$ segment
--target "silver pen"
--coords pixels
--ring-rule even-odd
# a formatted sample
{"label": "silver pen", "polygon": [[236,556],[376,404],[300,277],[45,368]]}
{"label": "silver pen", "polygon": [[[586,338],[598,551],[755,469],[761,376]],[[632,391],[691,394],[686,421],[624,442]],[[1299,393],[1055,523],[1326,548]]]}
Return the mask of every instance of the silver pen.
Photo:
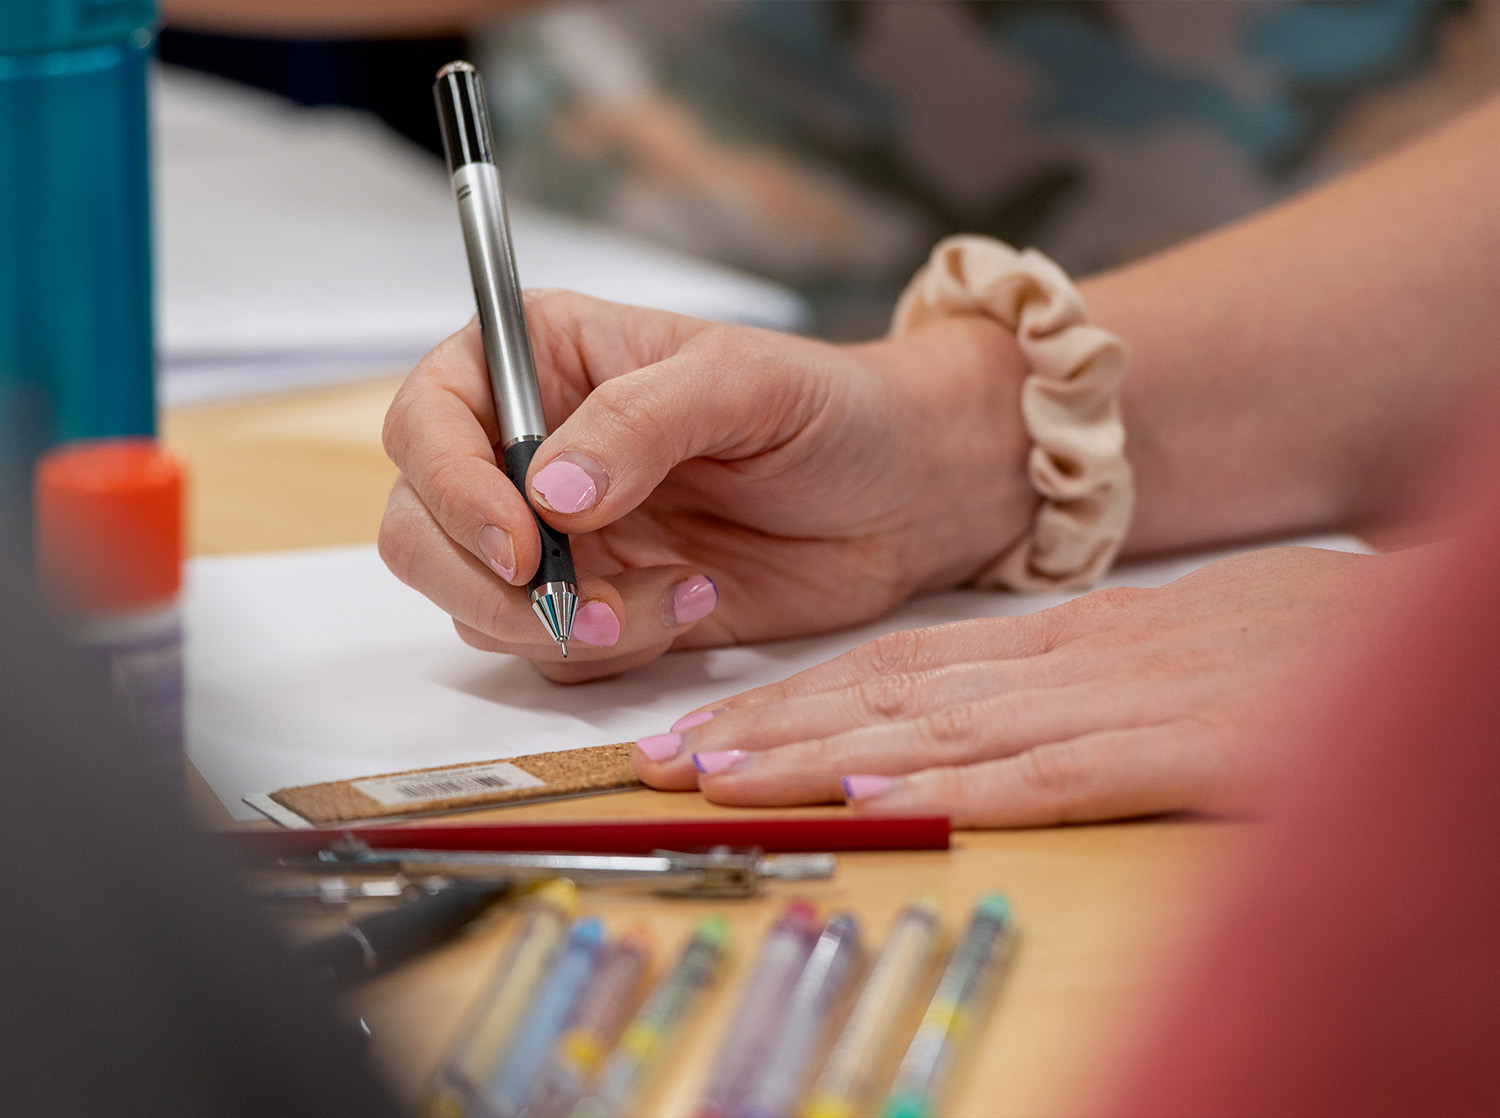
{"label": "silver pen", "polygon": [[[497,170],[481,78],[471,64],[456,60],[437,72],[434,94],[465,243],[500,436],[499,447],[506,474],[525,498],[527,472],[536,450],[547,435],[501,184]],[[529,584],[531,607],[566,659],[578,600],[575,574],[568,537],[549,526],[532,508],[542,542],[541,564]]]}

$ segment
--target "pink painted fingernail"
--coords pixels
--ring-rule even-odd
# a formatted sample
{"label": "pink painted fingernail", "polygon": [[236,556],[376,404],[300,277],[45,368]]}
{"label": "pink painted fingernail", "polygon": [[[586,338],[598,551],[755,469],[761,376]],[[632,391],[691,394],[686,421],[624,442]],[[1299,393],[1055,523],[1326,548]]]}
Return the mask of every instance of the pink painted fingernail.
{"label": "pink painted fingernail", "polygon": [[714,582],[705,575],[696,575],[668,589],[663,602],[663,622],[668,627],[692,623],[706,616],[714,610],[718,601],[718,593]]}
{"label": "pink painted fingernail", "polygon": [[730,750],[693,754],[693,761],[696,768],[702,773],[710,775],[725,772],[747,761],[751,755],[747,751],[734,749]]}
{"label": "pink painted fingernail", "polygon": [[681,745],[681,735],[677,733],[667,733],[643,737],[637,740],[636,748],[651,761],[659,763],[670,759],[676,755]]}
{"label": "pink painted fingernail", "polygon": [[869,800],[880,796],[888,790],[893,782],[891,777],[880,775],[858,774],[843,776],[842,782],[847,802],[852,802]]}
{"label": "pink painted fingernail", "polygon": [[602,467],[580,455],[566,452],[536,472],[532,480],[532,488],[542,503],[554,511],[565,513],[577,513],[593,507],[598,501],[607,486],[607,476]]}
{"label": "pink painted fingernail", "polygon": [[600,601],[590,601],[581,606],[575,614],[572,636],[585,644],[603,647],[614,646],[618,641],[622,630],[619,620],[609,606]]}
{"label": "pink painted fingernail", "polygon": [[714,717],[715,711],[699,711],[684,716],[670,726],[671,731],[683,731],[710,721]]}
{"label": "pink painted fingernail", "polygon": [[477,535],[477,545],[481,555],[491,568],[503,579],[508,582],[515,578],[514,553],[508,534],[494,525],[483,525]]}

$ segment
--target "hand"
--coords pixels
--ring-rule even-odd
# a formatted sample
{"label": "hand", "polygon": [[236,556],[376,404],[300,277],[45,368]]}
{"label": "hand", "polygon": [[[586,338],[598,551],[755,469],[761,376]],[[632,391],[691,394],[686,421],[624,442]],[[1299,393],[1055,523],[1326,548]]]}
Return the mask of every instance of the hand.
{"label": "hand", "polygon": [[538,565],[540,544],[531,511],[496,464],[497,429],[477,326],[472,323],[424,358],[398,392],[385,421],[385,446],[402,474],[393,489],[380,532],[381,554],[394,573],[452,614],[461,637],[475,647],[526,656],[554,680],[573,681],[615,673],[648,661],[668,649],[786,637],[864,622],[918,591],[955,584],[977,572],[1029,525],[1036,500],[1022,474],[1028,444],[1017,412],[1022,363],[1012,337],[988,319],[955,319],[901,339],[848,347],[607,303],[564,292],[528,293],[527,312],[550,435],[533,461],[527,487],[547,521],[572,536],[581,602],[569,659],[563,662],[530,610],[526,584]]}
{"label": "hand", "polygon": [[946,814],[962,827],[1029,826],[1189,810],[1230,812],[1253,805],[1275,766],[1274,715],[1285,698],[1280,692],[1308,652],[1331,636],[1349,639],[1351,604],[1361,573],[1387,560],[1305,548],[1280,548],[1218,561],[1159,589],[1106,589],[1021,618],[977,620],[891,634],[774,685],[756,689],[681,719],[675,732],[640,740],[634,760],[642,780],[664,789],[700,788],[709,799],[735,805],[790,805],[847,799],[858,810]]}

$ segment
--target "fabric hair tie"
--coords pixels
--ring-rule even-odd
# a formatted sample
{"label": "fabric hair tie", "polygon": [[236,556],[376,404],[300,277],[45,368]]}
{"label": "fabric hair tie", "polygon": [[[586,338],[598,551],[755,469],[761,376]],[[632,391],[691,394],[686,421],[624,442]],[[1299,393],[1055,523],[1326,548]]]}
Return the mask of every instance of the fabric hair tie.
{"label": "fabric hair tie", "polygon": [[901,295],[893,315],[891,335],[903,335],[946,316],[982,314],[994,319],[1014,333],[1029,370],[1021,386],[1021,416],[1033,444],[1027,460],[1027,479],[1043,499],[1030,530],[973,580],[975,585],[1043,593],[1091,585],[1110,568],[1126,536],[1134,499],[1132,472],[1124,456],[1124,430],[1118,396],[1127,363],[1127,349],[1119,337],[1088,322],[1082,298],[1063,270],[1035,249],[1018,252],[1000,241],[964,234],[941,241]]}

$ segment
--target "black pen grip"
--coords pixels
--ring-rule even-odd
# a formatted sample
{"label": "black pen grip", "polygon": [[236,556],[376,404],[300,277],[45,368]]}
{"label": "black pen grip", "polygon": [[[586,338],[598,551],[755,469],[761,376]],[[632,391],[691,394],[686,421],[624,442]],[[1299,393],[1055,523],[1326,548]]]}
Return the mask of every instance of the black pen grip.
{"label": "black pen grip", "polygon": [[488,907],[508,894],[513,887],[509,881],[459,881],[390,911],[371,916],[300,949],[300,955],[320,978],[332,986],[340,986],[387,970],[451,939]]}
{"label": "black pen grip", "polygon": [[[568,537],[550,526],[532,508],[542,543],[542,557],[537,571],[530,581],[529,588],[533,590],[547,582],[563,582],[576,586],[576,576]],[[530,505],[526,487],[526,478],[532,460],[542,441],[532,439],[520,439],[504,449],[503,462],[505,473]]]}

